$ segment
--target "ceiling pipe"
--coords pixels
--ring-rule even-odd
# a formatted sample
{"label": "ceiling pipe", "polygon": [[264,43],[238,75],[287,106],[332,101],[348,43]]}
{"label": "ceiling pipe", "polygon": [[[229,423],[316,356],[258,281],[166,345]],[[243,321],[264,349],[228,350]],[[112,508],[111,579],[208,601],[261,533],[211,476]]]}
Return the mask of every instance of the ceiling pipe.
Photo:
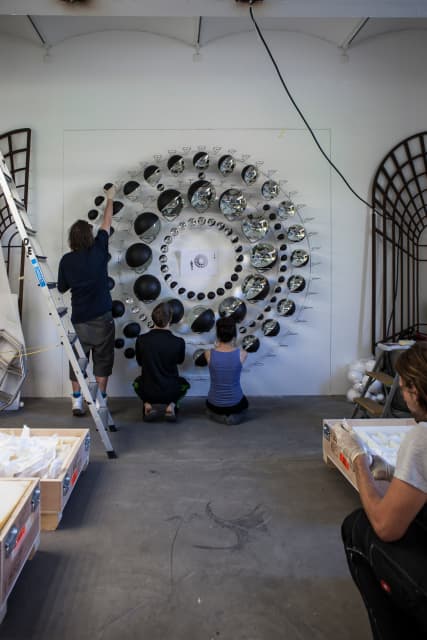
{"label": "ceiling pipe", "polygon": [[344,61],[348,60],[348,50],[353,41],[366,25],[370,18],[361,18],[358,22],[348,35],[337,47],[341,50],[341,54],[344,60]]}
{"label": "ceiling pipe", "polygon": [[36,23],[35,19],[29,15],[26,16],[37,35],[42,45],[45,50],[44,61],[46,62],[50,60],[50,55],[51,45],[42,34],[39,28]]}
{"label": "ceiling pipe", "polygon": [[195,52],[193,55],[193,62],[197,62],[201,60],[200,45],[201,32],[202,24],[202,18],[200,15],[197,22],[197,26],[195,30],[195,35],[194,42]]}
{"label": "ceiling pipe", "polygon": [[43,46],[47,44],[46,40],[41,33],[34,19],[29,15],[26,16],[30,23],[40,40]]}

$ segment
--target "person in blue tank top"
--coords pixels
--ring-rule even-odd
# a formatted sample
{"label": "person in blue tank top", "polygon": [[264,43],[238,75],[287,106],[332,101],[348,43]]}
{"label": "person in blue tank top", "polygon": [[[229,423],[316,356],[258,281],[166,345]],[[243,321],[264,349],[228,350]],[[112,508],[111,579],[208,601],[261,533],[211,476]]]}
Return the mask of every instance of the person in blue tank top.
{"label": "person in blue tank top", "polygon": [[216,323],[217,340],[214,348],[205,352],[205,356],[209,367],[210,377],[210,386],[206,403],[208,416],[213,420],[227,424],[237,424],[243,419],[244,413],[248,407],[248,402],[241,388],[240,379],[243,364],[247,356],[247,352],[235,346],[235,341],[237,333],[235,322],[230,318],[220,318]]}

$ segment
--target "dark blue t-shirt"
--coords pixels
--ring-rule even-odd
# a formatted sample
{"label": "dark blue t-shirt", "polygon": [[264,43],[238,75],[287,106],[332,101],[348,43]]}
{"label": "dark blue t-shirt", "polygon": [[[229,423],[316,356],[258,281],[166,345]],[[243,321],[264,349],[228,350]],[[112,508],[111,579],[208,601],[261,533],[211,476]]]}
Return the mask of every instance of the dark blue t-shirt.
{"label": "dark blue t-shirt", "polygon": [[72,319],[73,324],[92,320],[112,310],[112,301],[108,285],[108,273],[107,269],[108,257],[108,246],[109,234],[104,229],[100,229],[91,248],[78,251],[72,251],[64,255],[60,261],[58,273],[58,289],[62,294],[71,289]]}

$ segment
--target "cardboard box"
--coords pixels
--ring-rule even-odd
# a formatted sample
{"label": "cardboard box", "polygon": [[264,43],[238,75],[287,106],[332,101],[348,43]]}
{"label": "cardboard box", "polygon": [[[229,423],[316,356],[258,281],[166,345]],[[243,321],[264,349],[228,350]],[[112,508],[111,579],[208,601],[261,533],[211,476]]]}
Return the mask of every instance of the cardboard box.
{"label": "cardboard box", "polygon": [[[56,434],[63,442],[69,439],[72,444],[70,451],[64,461],[60,475],[54,479],[40,479],[41,497],[41,530],[55,530],[61,520],[63,511],[82,471],[86,469],[89,462],[90,448],[90,429],[66,429],[62,428],[54,429],[48,429],[31,429],[31,436],[50,436]],[[22,429],[0,429],[0,433],[9,434],[19,436]]]}
{"label": "cardboard box", "polygon": [[[356,477],[349,461],[338,446],[336,440],[334,433],[337,428],[341,428],[340,424],[343,419],[323,419],[323,426],[322,448],[324,461],[328,466],[337,468],[342,474],[352,485],[357,491]],[[350,419],[346,420],[347,425],[352,428],[355,432],[359,431],[365,433],[370,429],[381,432],[387,432],[391,427],[401,431],[407,431],[417,423],[412,419],[398,419],[384,418],[382,419]],[[381,455],[379,449],[373,453]]]}
{"label": "cardboard box", "polygon": [[[33,556],[38,547],[40,538],[40,483],[39,479],[7,478],[0,478],[0,493],[2,497],[2,504],[0,530],[0,624],[7,612],[7,600],[27,560]],[[10,505],[5,506],[7,495],[12,496]]]}

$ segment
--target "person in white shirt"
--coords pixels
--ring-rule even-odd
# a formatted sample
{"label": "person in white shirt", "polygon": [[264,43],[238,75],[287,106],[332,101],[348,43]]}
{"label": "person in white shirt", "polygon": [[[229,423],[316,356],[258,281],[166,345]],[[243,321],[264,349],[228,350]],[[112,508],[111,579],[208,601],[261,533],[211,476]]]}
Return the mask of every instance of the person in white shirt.
{"label": "person in white shirt", "polygon": [[[395,470],[367,453],[354,432],[342,429],[337,432],[337,444],[350,461],[355,473],[363,509],[358,509],[344,520],[342,527],[342,536],[350,572],[367,608],[374,640],[400,640],[404,638],[416,639],[427,638],[427,385],[427,344],[419,342],[401,354],[396,363],[396,367],[404,400],[417,423],[405,436],[399,449]],[[384,495],[379,489],[375,479],[389,480],[390,483]]]}

